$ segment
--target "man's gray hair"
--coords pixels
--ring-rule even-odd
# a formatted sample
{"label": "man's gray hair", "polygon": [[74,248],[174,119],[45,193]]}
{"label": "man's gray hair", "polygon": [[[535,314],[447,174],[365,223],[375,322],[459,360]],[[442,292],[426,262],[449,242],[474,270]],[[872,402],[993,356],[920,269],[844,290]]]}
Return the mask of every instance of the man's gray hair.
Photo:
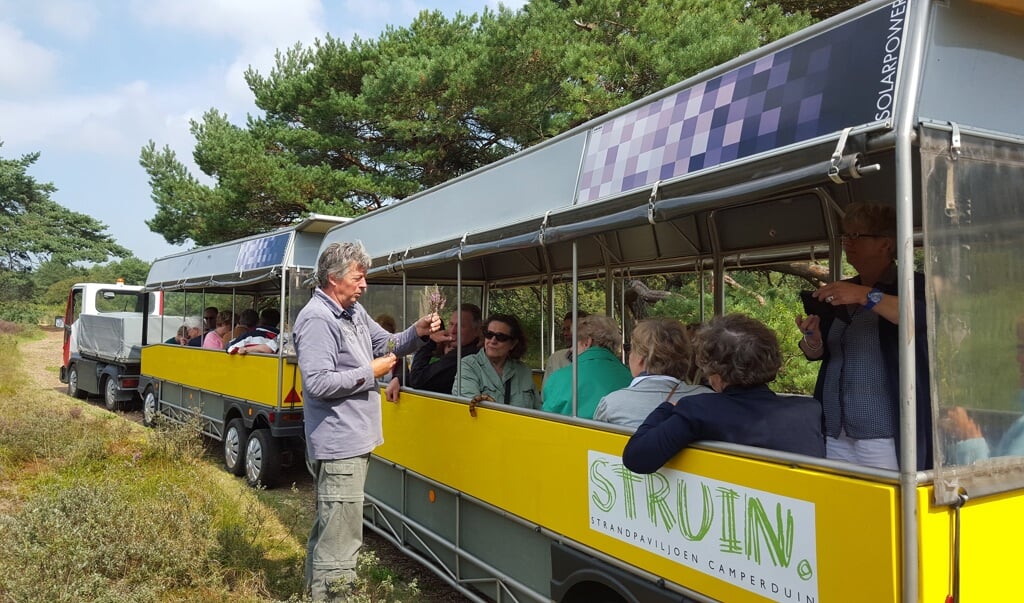
{"label": "man's gray hair", "polygon": [[332,243],[324,250],[319,257],[317,265],[317,282],[322,289],[328,285],[328,275],[333,276],[337,279],[344,278],[353,265],[366,270],[371,267],[372,261],[361,242]]}

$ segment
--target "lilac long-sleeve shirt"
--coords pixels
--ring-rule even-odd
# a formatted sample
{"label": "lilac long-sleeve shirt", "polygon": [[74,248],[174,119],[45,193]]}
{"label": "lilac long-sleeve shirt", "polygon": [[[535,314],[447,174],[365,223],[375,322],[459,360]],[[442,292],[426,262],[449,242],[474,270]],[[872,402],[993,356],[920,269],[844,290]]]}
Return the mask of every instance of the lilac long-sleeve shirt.
{"label": "lilac long-sleeve shirt", "polygon": [[421,343],[414,325],[393,336],[372,320],[358,303],[347,310],[351,320],[343,315],[343,309],[318,288],[311,299],[299,313],[293,328],[293,334],[302,380],[305,432],[309,459],[332,460],[355,457],[369,452],[383,442],[379,389],[374,378],[371,363],[373,358],[387,354],[387,340],[394,339],[394,353],[399,356],[414,352]]}

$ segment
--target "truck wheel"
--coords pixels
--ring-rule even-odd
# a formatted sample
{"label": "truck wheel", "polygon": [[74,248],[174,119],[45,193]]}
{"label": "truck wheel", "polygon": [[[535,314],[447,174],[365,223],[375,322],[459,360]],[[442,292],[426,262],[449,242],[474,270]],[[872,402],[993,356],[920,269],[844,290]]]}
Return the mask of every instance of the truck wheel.
{"label": "truck wheel", "polygon": [[86,392],[85,392],[79,388],[79,378],[77,365],[71,365],[68,370],[68,394],[73,397],[78,399],[82,399],[86,398]]}
{"label": "truck wheel", "polygon": [[274,487],[281,465],[281,458],[278,440],[273,437],[267,428],[252,430],[247,442],[244,461],[245,465],[247,482],[254,487],[260,485],[266,488]]}
{"label": "truck wheel", "polygon": [[228,423],[223,442],[223,452],[225,468],[233,475],[240,476],[246,473],[245,452],[250,431],[245,427],[244,422],[241,418],[234,418]]}
{"label": "truck wheel", "polygon": [[120,409],[121,405],[117,398],[117,380],[113,377],[108,375],[103,380],[103,386],[102,390],[104,395],[104,404],[106,409],[112,412],[114,412]]}
{"label": "truck wheel", "polygon": [[143,406],[142,410],[143,414],[143,425],[147,427],[154,427],[158,413],[157,402],[157,398],[153,387],[147,387],[143,397]]}

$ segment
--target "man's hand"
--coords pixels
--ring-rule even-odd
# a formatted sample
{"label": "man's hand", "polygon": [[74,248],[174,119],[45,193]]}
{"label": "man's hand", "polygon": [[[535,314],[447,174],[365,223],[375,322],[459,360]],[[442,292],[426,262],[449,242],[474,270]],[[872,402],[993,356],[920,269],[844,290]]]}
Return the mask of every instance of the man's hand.
{"label": "man's hand", "polygon": [[441,319],[437,313],[431,313],[421,318],[414,324],[418,335],[421,337],[439,331],[441,327]]}
{"label": "man's hand", "polygon": [[385,390],[386,400],[393,402],[398,402],[400,394],[400,384],[398,378],[394,376],[388,384]]}
{"label": "man's hand", "polygon": [[380,378],[390,373],[396,363],[397,359],[395,355],[391,353],[389,353],[372,360],[371,365],[373,372],[374,378]]}
{"label": "man's hand", "polygon": [[453,341],[453,339],[450,334],[446,331],[439,330],[434,332],[430,333],[429,338],[441,347],[445,346]]}

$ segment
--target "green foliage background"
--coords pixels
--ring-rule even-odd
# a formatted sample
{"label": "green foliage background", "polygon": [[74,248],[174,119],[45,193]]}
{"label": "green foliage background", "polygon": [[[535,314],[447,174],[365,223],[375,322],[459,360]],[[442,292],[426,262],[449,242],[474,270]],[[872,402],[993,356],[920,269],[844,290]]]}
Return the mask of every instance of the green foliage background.
{"label": "green foliage background", "polygon": [[[758,319],[776,332],[783,355],[783,367],[772,386],[776,391],[811,395],[817,375],[818,364],[807,361],[798,347],[801,336],[794,320],[804,312],[797,291],[814,288],[802,278],[763,271],[733,271],[728,274],[739,285],[726,290],[726,312],[739,312]],[[701,322],[711,316],[713,307],[712,279],[710,273],[704,275],[703,301],[704,315],[701,315],[701,276],[691,274],[648,277],[640,280],[652,289],[669,291],[672,295],[649,306],[646,316],[675,318],[685,324]],[[524,360],[533,367],[541,366],[540,339],[544,324],[545,354],[552,352],[549,342],[551,325],[549,308],[541,311],[546,292],[536,286],[492,292],[490,300],[492,312],[510,313],[520,318],[530,344]],[[606,297],[603,282],[585,281],[578,284],[578,307],[590,313],[606,314]],[[564,284],[554,287],[556,349],[563,347],[560,338],[561,317],[571,309],[571,286]],[[621,326],[623,316],[620,293],[616,288],[613,311]],[[627,310],[625,342],[633,325],[632,314]]]}

